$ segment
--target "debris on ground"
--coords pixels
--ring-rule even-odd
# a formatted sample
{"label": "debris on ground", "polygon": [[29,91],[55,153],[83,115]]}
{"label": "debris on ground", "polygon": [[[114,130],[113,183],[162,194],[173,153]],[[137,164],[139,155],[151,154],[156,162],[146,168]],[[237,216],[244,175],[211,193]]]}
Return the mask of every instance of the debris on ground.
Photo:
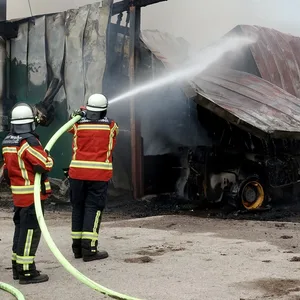
{"label": "debris on ground", "polygon": [[143,257],[131,258],[125,259],[124,262],[129,263],[149,263],[153,261],[153,259],[148,256],[141,256]]}
{"label": "debris on ground", "polygon": [[290,261],[291,262],[300,262],[300,257],[296,256],[295,256],[291,258]]}
{"label": "debris on ground", "polygon": [[284,235],[279,238],[283,239],[291,239],[294,237],[292,236]]}

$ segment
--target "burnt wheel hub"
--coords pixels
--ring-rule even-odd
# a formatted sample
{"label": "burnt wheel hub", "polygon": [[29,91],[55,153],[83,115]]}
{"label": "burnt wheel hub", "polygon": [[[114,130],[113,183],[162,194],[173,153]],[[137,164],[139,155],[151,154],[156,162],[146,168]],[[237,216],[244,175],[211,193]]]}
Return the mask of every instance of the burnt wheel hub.
{"label": "burnt wheel hub", "polygon": [[257,197],[257,189],[253,186],[247,186],[244,191],[244,195],[243,195],[245,200],[250,203],[252,203],[256,201]]}

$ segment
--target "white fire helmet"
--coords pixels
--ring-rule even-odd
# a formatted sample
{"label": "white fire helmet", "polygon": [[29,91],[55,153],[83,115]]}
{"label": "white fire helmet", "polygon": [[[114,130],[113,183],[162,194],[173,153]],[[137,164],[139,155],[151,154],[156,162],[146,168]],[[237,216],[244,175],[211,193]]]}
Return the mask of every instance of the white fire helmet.
{"label": "white fire helmet", "polygon": [[107,110],[108,106],[108,101],[106,97],[104,95],[100,94],[94,94],[90,96],[87,102],[86,109],[90,111],[97,112],[99,112]]}
{"label": "white fire helmet", "polygon": [[15,105],[12,111],[11,118],[11,124],[19,125],[33,123],[34,121],[34,114],[33,110],[31,106],[25,103],[19,103]]}

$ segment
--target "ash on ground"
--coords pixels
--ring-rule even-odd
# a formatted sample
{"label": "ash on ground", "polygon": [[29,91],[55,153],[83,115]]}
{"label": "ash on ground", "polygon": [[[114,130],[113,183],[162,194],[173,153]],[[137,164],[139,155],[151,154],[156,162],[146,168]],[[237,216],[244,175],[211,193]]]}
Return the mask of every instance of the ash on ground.
{"label": "ash on ground", "polygon": [[[123,193],[116,195],[110,193],[108,197],[107,206],[105,213],[107,220],[127,219],[134,218],[141,218],[162,215],[172,215],[176,214],[197,216],[203,218],[214,218],[225,219],[248,220],[275,221],[295,222],[300,221],[300,201],[293,200],[283,203],[274,203],[267,209],[260,211],[238,211],[232,206],[221,204],[212,205],[212,204],[203,205],[190,201],[178,198],[171,194],[167,194],[147,196],[140,200],[134,200],[131,194]],[[45,211],[71,212],[71,207],[67,196],[63,199],[56,196],[56,191],[45,203]],[[13,207],[10,190],[6,184],[2,182],[1,186],[0,203],[0,208],[12,209]]]}

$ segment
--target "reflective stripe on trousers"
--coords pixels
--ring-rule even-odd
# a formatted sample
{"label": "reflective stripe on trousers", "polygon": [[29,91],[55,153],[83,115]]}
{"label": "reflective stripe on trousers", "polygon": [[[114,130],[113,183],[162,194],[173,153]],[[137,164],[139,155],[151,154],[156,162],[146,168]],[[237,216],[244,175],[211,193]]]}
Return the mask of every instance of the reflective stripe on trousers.
{"label": "reflective stripe on trousers", "polygon": [[101,212],[99,209],[96,214],[93,227],[93,232],[72,232],[72,239],[75,240],[83,239],[87,240],[91,240],[91,247],[95,247],[98,240],[99,230],[100,221],[101,217]]}
{"label": "reflective stripe on trousers", "polygon": [[82,232],[72,232],[71,237],[72,235],[72,239],[78,239],[76,240],[81,239],[82,239]]}
{"label": "reflective stripe on trousers", "polygon": [[34,256],[30,256],[31,245],[32,243],[32,239],[34,231],[33,229],[29,229],[28,231],[27,229],[26,244],[25,242],[24,252],[23,256],[17,256],[16,262],[19,264],[23,265],[23,269],[24,271],[28,271],[29,269],[29,264],[33,264],[34,262]]}
{"label": "reflective stripe on trousers", "polygon": [[14,261],[14,263],[17,259],[17,254],[16,253],[12,253],[12,261]]}

